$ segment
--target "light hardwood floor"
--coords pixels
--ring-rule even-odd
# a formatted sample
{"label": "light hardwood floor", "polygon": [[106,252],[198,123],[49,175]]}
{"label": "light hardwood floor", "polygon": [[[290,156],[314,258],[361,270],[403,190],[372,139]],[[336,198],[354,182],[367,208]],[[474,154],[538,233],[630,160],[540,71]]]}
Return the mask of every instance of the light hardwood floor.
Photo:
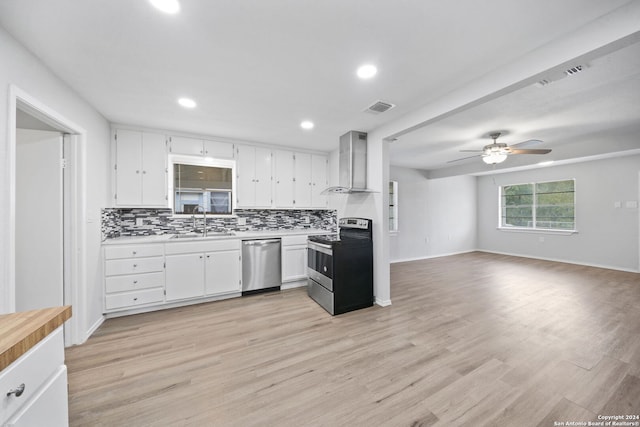
{"label": "light hardwood floor", "polygon": [[73,426],[369,426],[554,426],[554,422],[597,420],[598,415],[640,415],[640,274],[615,271],[477,252],[422,261],[392,264],[392,307],[375,307],[332,317],[307,297],[304,288],[108,320],[84,345],[66,349],[70,389],[70,421]]}

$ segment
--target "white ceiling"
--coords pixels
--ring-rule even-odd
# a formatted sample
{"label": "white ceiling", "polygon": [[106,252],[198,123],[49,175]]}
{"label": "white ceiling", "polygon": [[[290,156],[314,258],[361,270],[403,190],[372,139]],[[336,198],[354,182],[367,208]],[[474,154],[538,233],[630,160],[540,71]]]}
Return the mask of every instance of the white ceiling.
{"label": "white ceiling", "polygon": [[[369,132],[402,117],[562,37],[625,4],[630,0],[494,0],[490,2],[417,0],[182,0],[182,11],[175,16],[165,15],[152,8],[147,0],[1,0],[0,24],[111,122],[326,151],[337,148],[338,136],[352,129]],[[599,132],[606,126],[633,132],[638,122],[638,82],[638,48],[632,47],[621,55],[595,62],[585,73],[553,83],[545,88],[529,87],[404,135],[390,147],[392,163],[424,169],[438,169],[459,156],[458,149],[480,148],[487,142],[478,137],[497,128],[510,131],[503,142],[512,143],[531,138],[543,139],[555,152],[578,137]],[[355,75],[356,67],[366,62],[376,63],[380,72],[373,80],[361,81]],[[377,115],[362,111],[378,99],[397,104],[396,109]],[[193,97],[199,105],[195,110],[184,110],[175,103],[179,96]],[[316,127],[308,132],[298,127],[303,118],[315,121]],[[612,83],[601,83],[602,73],[613,73]],[[609,100],[603,113],[601,100]]]}

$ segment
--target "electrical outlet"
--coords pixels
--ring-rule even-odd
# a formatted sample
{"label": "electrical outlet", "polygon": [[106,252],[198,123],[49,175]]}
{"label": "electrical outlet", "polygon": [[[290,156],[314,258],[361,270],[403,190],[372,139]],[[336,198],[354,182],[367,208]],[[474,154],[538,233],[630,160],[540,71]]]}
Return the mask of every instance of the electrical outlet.
{"label": "electrical outlet", "polygon": [[305,216],[303,217],[303,221],[305,224],[309,224],[310,222],[310,218],[309,216]]}
{"label": "electrical outlet", "polygon": [[238,216],[237,221],[238,226],[245,226],[246,224],[246,218],[244,217],[239,217]]}
{"label": "electrical outlet", "polygon": [[142,226],[144,225],[144,221],[143,218],[136,218],[136,226]]}
{"label": "electrical outlet", "polygon": [[545,241],[545,238],[541,236],[539,238],[539,242],[542,243],[546,242]]}

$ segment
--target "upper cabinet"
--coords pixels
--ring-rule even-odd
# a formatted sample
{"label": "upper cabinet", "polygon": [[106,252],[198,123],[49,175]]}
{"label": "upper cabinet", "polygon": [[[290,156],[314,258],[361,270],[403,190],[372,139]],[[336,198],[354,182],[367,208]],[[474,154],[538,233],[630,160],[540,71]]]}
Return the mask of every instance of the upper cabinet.
{"label": "upper cabinet", "polygon": [[316,208],[327,208],[327,197],[320,194],[327,186],[327,169],[328,157],[323,155],[304,153],[295,153],[282,150],[274,151],[274,208],[297,208],[301,209]]}
{"label": "upper cabinet", "polygon": [[167,163],[166,140],[165,135],[147,132],[117,129],[114,134],[115,154],[115,186],[114,197],[115,205],[121,207],[167,207]]}
{"label": "upper cabinet", "polygon": [[239,145],[236,150],[237,158],[237,163],[236,167],[237,175],[237,208],[270,208],[272,204],[271,180],[272,176],[272,154],[270,149],[260,147]]}
{"label": "upper cabinet", "polygon": [[324,155],[311,154],[305,153],[295,153],[294,170],[295,179],[294,182],[294,204],[296,208],[327,208],[327,197],[320,194],[323,190],[327,188],[327,171],[328,157]]}
{"label": "upper cabinet", "polygon": [[278,208],[294,208],[294,158],[295,156],[293,152],[281,150],[278,150],[273,152],[274,168],[274,184],[273,188],[274,194],[274,206]]}
{"label": "upper cabinet", "polygon": [[234,156],[234,148],[232,143],[217,141],[175,136],[171,136],[169,139],[169,151],[173,154],[181,154],[201,156],[223,159],[232,159]]}

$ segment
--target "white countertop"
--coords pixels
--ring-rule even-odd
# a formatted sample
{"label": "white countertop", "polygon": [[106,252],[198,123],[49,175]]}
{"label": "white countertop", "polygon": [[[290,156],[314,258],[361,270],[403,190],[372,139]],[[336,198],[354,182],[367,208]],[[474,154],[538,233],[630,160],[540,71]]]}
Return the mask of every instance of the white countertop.
{"label": "white countertop", "polygon": [[[231,235],[216,235],[216,232],[210,232],[206,239],[207,240],[242,239],[270,238],[300,235],[334,234],[336,230],[310,229],[294,229],[290,230],[238,231]],[[172,238],[173,234],[166,234],[162,235],[140,236],[126,236],[106,239],[102,243],[103,245],[126,244],[154,243],[177,242],[199,241],[206,240],[202,236],[197,236],[189,238],[184,238],[176,239]]]}

